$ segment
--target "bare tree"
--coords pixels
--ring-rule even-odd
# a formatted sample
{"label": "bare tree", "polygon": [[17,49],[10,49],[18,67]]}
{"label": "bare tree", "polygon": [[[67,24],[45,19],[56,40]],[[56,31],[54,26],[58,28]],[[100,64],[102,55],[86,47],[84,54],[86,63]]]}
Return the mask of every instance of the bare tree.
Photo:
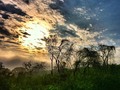
{"label": "bare tree", "polygon": [[115,48],[115,46],[109,46],[100,44],[99,47],[99,49],[102,61],[103,61],[103,66],[107,66],[110,60],[114,58]]}
{"label": "bare tree", "polygon": [[59,42],[61,43],[59,43],[56,35],[50,35],[50,37],[48,38],[43,39],[45,40],[47,45],[49,54],[50,54],[51,66],[51,74],[53,74],[53,62],[55,61],[57,68],[57,69],[60,74],[60,71],[61,67],[66,66],[66,63],[65,65],[66,61],[70,60],[70,56],[72,52],[73,49],[72,48],[73,44],[68,40],[67,39],[63,39]]}
{"label": "bare tree", "polygon": [[46,38],[46,37],[42,40],[46,42],[47,48],[50,55],[51,65],[51,74],[53,74],[53,70],[54,64],[53,65],[54,59],[54,55],[56,51],[55,49],[57,46],[57,41],[58,43],[57,39],[57,35],[50,35],[50,37]]}

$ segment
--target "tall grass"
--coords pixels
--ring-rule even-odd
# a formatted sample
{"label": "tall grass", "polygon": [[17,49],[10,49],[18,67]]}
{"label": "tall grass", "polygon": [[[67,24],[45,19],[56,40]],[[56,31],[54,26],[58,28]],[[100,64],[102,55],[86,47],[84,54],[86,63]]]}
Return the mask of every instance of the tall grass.
{"label": "tall grass", "polygon": [[49,73],[42,74],[24,75],[20,75],[16,78],[17,77],[10,77],[2,75],[0,75],[0,90],[119,90],[120,88],[120,67],[118,66],[109,66],[111,67],[104,69],[106,68],[91,68],[87,69],[86,73],[83,73],[83,68],[80,68],[74,77],[72,70],[67,70],[62,74],[54,73],[54,75],[48,74]]}

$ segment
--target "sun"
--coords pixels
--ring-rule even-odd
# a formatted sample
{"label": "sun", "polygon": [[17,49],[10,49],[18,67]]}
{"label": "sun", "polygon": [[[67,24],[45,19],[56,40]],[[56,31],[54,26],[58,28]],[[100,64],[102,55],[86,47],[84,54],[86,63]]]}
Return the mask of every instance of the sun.
{"label": "sun", "polygon": [[31,22],[27,22],[25,26],[20,29],[23,34],[19,36],[19,41],[20,41],[22,46],[27,49],[33,51],[38,50],[45,49],[46,45],[45,41],[41,40],[45,37],[49,37],[49,32],[48,28],[49,30],[49,25],[48,25],[43,22],[39,23],[41,22],[35,21],[29,21]]}

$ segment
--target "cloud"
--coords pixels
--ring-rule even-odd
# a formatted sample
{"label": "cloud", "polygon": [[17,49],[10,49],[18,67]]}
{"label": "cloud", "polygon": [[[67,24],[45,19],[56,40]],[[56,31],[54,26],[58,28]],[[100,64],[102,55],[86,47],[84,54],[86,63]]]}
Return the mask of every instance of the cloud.
{"label": "cloud", "polygon": [[16,14],[24,16],[27,14],[20,9],[15,7],[15,5],[8,4],[4,4],[1,0],[0,5],[1,10],[6,11],[13,14]]}
{"label": "cloud", "polygon": [[5,28],[0,26],[0,33],[4,35],[10,36],[12,34]]}
{"label": "cloud", "polygon": [[16,67],[22,66],[23,64],[24,61],[25,63],[26,59],[24,58],[18,57],[14,57],[10,58],[0,57],[0,62],[2,62],[5,67],[12,69]]}
{"label": "cloud", "polygon": [[64,25],[58,25],[54,31],[50,31],[56,33],[62,37],[64,38],[65,37],[78,37],[77,33],[76,35],[76,30],[75,32],[72,28],[68,28]]}
{"label": "cloud", "polygon": [[26,52],[28,53],[26,53],[23,51],[9,50],[11,49],[8,50],[4,49],[0,49],[0,54],[1,52],[0,57],[0,62],[4,62],[2,63],[6,66],[5,67],[12,69],[16,67],[22,66],[24,62],[28,62],[31,61],[35,63],[43,62],[50,63],[50,62],[48,54],[44,54],[38,53],[40,54],[30,53]]}
{"label": "cloud", "polygon": [[[29,50],[24,48],[21,48],[21,44],[19,41],[19,37],[20,35],[25,37],[30,35],[25,32],[21,32],[21,30],[19,30],[23,27],[27,27],[25,25],[28,21],[34,22],[35,18],[39,19],[41,22],[45,22],[49,25],[50,29],[53,29],[49,32],[53,33],[57,33],[60,37],[61,38],[66,38],[78,43],[76,45],[86,46],[91,45],[95,45],[98,43],[97,42],[106,44],[119,46],[120,44],[120,38],[118,38],[119,34],[119,17],[120,19],[119,6],[116,0],[115,1],[111,0],[110,1],[100,0],[93,0],[95,1],[89,0],[55,0],[58,2],[51,2],[51,0],[35,0],[31,3],[27,5],[21,0],[0,0],[0,8],[2,8],[0,11],[0,30],[0,50],[1,56],[0,54],[1,61],[5,62],[6,65],[10,67],[16,66],[22,64],[22,62],[30,60],[37,61],[43,61],[50,62],[48,54],[44,54],[32,52],[29,52]],[[43,24],[46,26],[46,24],[44,23]],[[119,49],[117,52],[119,53]],[[119,57],[119,55],[116,56]]]}
{"label": "cloud", "polygon": [[[89,0],[64,0],[63,4],[60,4],[59,1],[61,0],[58,0],[54,3],[57,7],[56,11],[57,10],[59,9],[60,12],[64,17],[67,23],[69,23],[74,24],[83,29],[87,29],[87,27],[90,31],[91,32],[100,32],[106,29],[108,30],[106,31],[101,35],[105,35],[103,36],[110,38],[116,42],[117,43],[116,39],[117,40],[120,40],[119,35],[120,34],[119,30],[120,26],[119,27],[120,19],[119,21],[120,15],[120,11],[119,13],[120,5],[118,5],[119,1],[117,0],[112,1],[114,0],[107,1],[103,0],[93,0],[95,1]],[[116,35],[112,36],[110,35],[113,34],[114,34],[117,33]]]}

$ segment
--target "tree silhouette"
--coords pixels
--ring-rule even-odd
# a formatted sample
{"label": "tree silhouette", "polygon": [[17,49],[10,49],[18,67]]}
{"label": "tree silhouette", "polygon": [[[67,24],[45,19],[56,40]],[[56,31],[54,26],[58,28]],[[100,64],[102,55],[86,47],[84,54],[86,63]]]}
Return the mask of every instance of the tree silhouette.
{"label": "tree silhouette", "polygon": [[45,62],[33,63],[30,61],[28,62],[23,63],[23,67],[24,67],[27,73],[31,74],[39,72],[41,70],[45,69],[46,65],[46,63]]}
{"label": "tree silhouette", "polygon": [[84,67],[85,67],[84,72],[86,72],[86,70],[89,66],[96,67],[100,65],[100,57],[98,52],[93,50],[91,50],[87,48],[83,48],[81,51],[81,49],[77,51],[76,55],[77,53],[76,57],[77,55],[77,59],[74,64],[75,69],[74,70],[74,76],[81,64],[83,68]]}
{"label": "tree silhouette", "polygon": [[99,49],[102,61],[103,61],[103,66],[108,66],[109,61],[114,58],[115,48],[115,46],[111,46],[105,45],[100,44],[99,47]]}
{"label": "tree silhouette", "polygon": [[54,59],[55,49],[57,46],[57,35],[50,35],[50,37],[46,38],[45,36],[43,40],[44,41],[45,41],[48,49],[49,55],[50,53],[51,66],[51,74],[53,74],[53,70],[54,64],[53,65]]}
{"label": "tree silhouette", "polygon": [[23,67],[18,67],[14,68],[11,72],[13,74],[11,75],[17,78],[18,76],[23,75],[26,73],[26,69]]}
{"label": "tree silhouette", "polygon": [[4,63],[0,62],[0,69],[4,68],[3,64]]}
{"label": "tree silhouette", "polygon": [[23,63],[23,67],[27,70],[25,71],[28,72],[31,74],[33,70],[32,67],[32,62],[31,61]]}
{"label": "tree silhouette", "polygon": [[0,77],[1,75],[4,76],[9,76],[11,72],[10,71],[7,67],[6,69],[1,61],[0,63]]}
{"label": "tree silhouette", "polygon": [[48,38],[44,38],[44,42],[45,40],[48,48],[48,51],[50,55],[51,65],[51,74],[53,74],[53,70],[54,64],[53,66],[54,61],[55,61],[57,69],[57,71],[60,73],[61,72],[60,69],[61,71],[64,65],[65,68],[66,64],[65,65],[66,61],[69,61],[70,59],[70,57],[72,53],[73,49],[72,50],[73,45],[74,44],[69,41],[70,40],[64,39],[60,40],[60,42],[58,42],[58,39],[56,35],[50,35],[50,37]]}
{"label": "tree silhouette", "polygon": [[35,63],[32,68],[33,70],[33,72],[39,72],[39,70],[41,70],[45,69],[46,65],[46,63],[44,62],[40,62],[42,63]]}

